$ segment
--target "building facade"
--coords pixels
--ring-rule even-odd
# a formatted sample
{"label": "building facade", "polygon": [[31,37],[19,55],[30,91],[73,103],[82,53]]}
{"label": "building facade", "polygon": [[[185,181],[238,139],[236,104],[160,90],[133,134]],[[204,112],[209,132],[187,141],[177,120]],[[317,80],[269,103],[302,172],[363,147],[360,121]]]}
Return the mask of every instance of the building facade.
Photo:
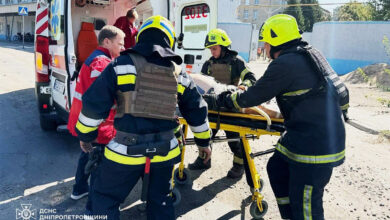
{"label": "building facade", "polygon": [[241,22],[256,24],[257,29],[259,29],[263,22],[269,17],[275,14],[283,12],[284,8],[283,5],[287,4],[287,0],[240,0],[240,4],[237,10],[237,17]]}
{"label": "building facade", "polygon": [[14,35],[15,37],[19,33],[23,32],[23,17],[18,15],[18,6],[27,7],[28,11],[28,16],[24,16],[24,32],[27,33],[34,34],[35,28],[35,18],[36,4],[36,0],[0,0],[0,40],[12,40]]}

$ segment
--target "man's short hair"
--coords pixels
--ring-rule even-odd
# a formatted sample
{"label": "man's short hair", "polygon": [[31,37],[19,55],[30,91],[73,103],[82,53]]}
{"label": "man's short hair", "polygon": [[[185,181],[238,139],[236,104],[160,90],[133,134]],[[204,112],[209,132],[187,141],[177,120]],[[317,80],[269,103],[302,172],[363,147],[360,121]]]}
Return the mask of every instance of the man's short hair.
{"label": "man's short hair", "polygon": [[118,35],[124,37],[125,37],[125,33],[120,29],[114,26],[110,25],[105,25],[100,31],[98,37],[98,41],[99,45],[103,45],[104,39],[107,38],[111,40],[113,40]]}
{"label": "man's short hair", "polygon": [[137,13],[135,8],[133,8],[127,11],[129,12],[126,13],[126,17],[129,18],[133,18],[137,19],[138,17],[138,13]]}

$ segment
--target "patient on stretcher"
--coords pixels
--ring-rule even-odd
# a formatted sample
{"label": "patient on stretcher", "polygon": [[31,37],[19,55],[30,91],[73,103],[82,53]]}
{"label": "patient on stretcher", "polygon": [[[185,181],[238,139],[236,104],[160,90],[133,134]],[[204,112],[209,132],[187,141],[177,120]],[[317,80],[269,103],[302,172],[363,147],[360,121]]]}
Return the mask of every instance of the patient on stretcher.
{"label": "patient on stretcher", "polygon": [[[233,85],[230,85],[222,84],[216,81],[213,77],[200,74],[191,74],[191,76],[196,85],[198,90],[200,94],[211,94],[213,93],[218,95],[219,94],[226,91],[238,91],[236,90],[240,89]],[[264,104],[257,106],[257,107],[262,110],[270,116],[270,118],[282,118],[282,117],[276,104],[277,103],[266,103],[268,104]],[[239,112],[246,114],[259,114],[258,112],[251,108],[244,108]],[[210,110],[214,110],[216,109],[212,109]]]}

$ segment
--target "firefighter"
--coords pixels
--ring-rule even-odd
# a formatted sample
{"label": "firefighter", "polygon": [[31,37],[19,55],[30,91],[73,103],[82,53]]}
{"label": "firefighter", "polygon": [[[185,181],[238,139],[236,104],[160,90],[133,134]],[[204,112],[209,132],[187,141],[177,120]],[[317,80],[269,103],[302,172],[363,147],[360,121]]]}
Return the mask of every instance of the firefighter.
{"label": "firefighter", "polygon": [[180,70],[181,58],[173,52],[175,35],[174,29],[170,21],[161,16],[152,16],[146,20],[141,27],[137,36],[137,43],[133,48],[122,52],[120,56],[111,62],[83,96],[83,102],[82,115],[77,122],[76,130],[80,140],[86,144],[82,147],[87,151],[91,149],[90,143],[97,137],[97,127],[108,114],[115,101],[117,106],[114,125],[117,132],[115,138],[104,148],[104,156],[97,170],[92,193],[92,214],[97,215],[107,215],[109,219],[119,219],[119,206],[125,199],[140,178],[143,177],[143,192],[147,188],[147,203],[146,210],[148,219],[175,219],[173,200],[171,196],[171,181],[174,164],[180,161],[180,148],[173,132],[179,125],[175,112],[177,104],[181,114],[189,124],[194,135],[196,144],[208,159],[211,155],[209,144],[211,133],[207,117],[207,104],[198,92],[190,76]]}
{"label": "firefighter", "polygon": [[[254,74],[250,71],[245,62],[238,54],[236,51],[230,49],[231,43],[232,43],[229,37],[225,31],[221,29],[212,29],[207,35],[205,41],[205,47],[210,49],[212,56],[209,60],[204,63],[201,70],[202,74],[211,76],[221,83],[225,84],[238,86],[243,89],[254,84],[256,80]],[[243,147],[241,142],[229,142],[228,144],[233,154],[233,167],[228,171],[227,178],[241,178],[244,172],[244,160],[246,160],[243,153]],[[211,167],[211,159],[206,164],[199,154],[199,156],[193,163],[189,165],[189,169],[196,170],[204,170]],[[229,132],[225,131],[227,138],[235,138],[239,137],[239,133]],[[250,175],[249,169],[247,169],[247,174],[248,184],[253,182],[248,178]],[[215,135],[217,131],[213,130],[213,134]],[[246,169],[247,165],[245,165]]]}
{"label": "firefighter", "polygon": [[283,116],[286,130],[277,143],[275,152],[268,162],[267,169],[270,181],[279,209],[282,218],[298,220],[305,219],[314,219],[319,220],[324,219],[322,199],[324,188],[330,180],[333,168],[343,163],[345,159],[345,129],[341,111],[346,112],[348,105],[348,90],[320,52],[303,41],[295,18],[285,14],[278,14],[267,19],[260,30],[259,41],[264,41],[267,56],[273,60],[269,65],[263,76],[251,87],[246,91],[226,92],[216,97],[215,104],[229,108],[244,108],[258,105],[276,97],[277,102]]}
{"label": "firefighter", "polygon": [[[82,104],[82,97],[85,92],[91,85],[111,61],[114,58],[119,56],[121,51],[124,49],[124,38],[125,34],[119,29],[113,26],[108,25],[103,27],[99,33],[98,38],[99,47],[89,56],[83,64],[78,77],[67,126],[69,131],[74,136],[78,136],[75,130],[75,126],[80,115]],[[85,174],[85,168],[89,158],[88,152],[82,151],[79,158],[77,169],[75,177],[75,182],[71,196],[72,200],[78,200],[88,195],[89,190],[88,183],[89,174]],[[98,152],[99,148],[107,144],[115,135],[115,130],[113,124],[115,113],[113,109],[106,120],[98,126],[98,136],[93,145],[97,147],[96,151]],[[87,210],[91,210],[90,198],[88,199],[87,206]]]}

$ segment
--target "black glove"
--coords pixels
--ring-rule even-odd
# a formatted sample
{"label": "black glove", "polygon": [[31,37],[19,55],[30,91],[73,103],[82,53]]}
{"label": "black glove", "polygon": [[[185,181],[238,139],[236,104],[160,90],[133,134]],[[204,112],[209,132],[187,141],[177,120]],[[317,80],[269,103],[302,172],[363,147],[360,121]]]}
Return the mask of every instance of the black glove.
{"label": "black glove", "polygon": [[345,122],[347,122],[349,119],[348,113],[348,109],[344,110],[342,110],[343,117]]}
{"label": "black glove", "polygon": [[217,95],[213,93],[214,94],[204,94],[203,97],[206,102],[208,105],[208,109],[211,110],[216,110],[218,107],[216,102],[217,96]]}
{"label": "black glove", "polygon": [[232,92],[230,91],[227,91],[220,93],[217,98],[216,102],[217,106],[226,108],[230,110],[235,108],[233,102],[231,98]]}

